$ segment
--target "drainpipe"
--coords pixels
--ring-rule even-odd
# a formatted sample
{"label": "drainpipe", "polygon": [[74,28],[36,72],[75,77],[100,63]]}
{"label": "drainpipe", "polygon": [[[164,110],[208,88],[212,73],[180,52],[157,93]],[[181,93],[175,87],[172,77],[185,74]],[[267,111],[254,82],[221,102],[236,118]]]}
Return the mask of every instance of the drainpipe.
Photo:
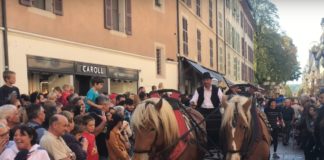
{"label": "drainpipe", "polygon": [[4,29],[3,30],[3,40],[4,56],[5,70],[9,70],[9,66],[8,53],[8,45],[7,28],[7,23],[6,6],[6,0],[2,0],[1,2],[2,8],[2,24]]}
{"label": "drainpipe", "polygon": [[180,33],[179,28],[179,0],[176,0],[176,18],[177,34],[177,52],[178,68],[178,89],[181,93],[181,84],[183,76],[181,75],[182,65],[180,54],[180,40],[179,31]]}
{"label": "drainpipe", "polygon": [[227,41],[226,36],[226,26],[225,28],[226,24],[225,26],[226,22],[226,15],[225,17],[226,13],[225,6],[226,5],[225,2],[226,4],[225,0],[223,0],[223,11],[224,15],[223,13],[224,25],[223,23],[224,31],[224,56],[225,54],[224,59],[224,77],[227,73],[227,59],[226,46],[227,48],[226,43],[226,39]]}
{"label": "drainpipe", "polygon": [[216,15],[215,13],[216,17],[216,23],[215,27],[216,31],[216,48],[215,46],[216,52],[216,71],[219,72],[218,65],[219,64],[218,57],[219,52],[218,51],[218,45],[219,47],[218,40],[218,19],[219,21],[218,16],[218,8],[217,1],[215,1],[216,11]]}

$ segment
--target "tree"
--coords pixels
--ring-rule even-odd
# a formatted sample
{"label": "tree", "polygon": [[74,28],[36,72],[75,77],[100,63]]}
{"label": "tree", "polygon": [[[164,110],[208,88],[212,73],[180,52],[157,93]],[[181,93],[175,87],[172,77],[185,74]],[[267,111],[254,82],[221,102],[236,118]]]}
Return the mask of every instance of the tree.
{"label": "tree", "polygon": [[293,43],[292,39],[283,33],[279,33],[278,30],[279,28],[277,10],[276,6],[269,0],[251,0],[252,14],[256,22],[255,31],[254,45],[255,59],[255,67],[254,65],[256,71],[255,75],[257,83],[262,84],[270,77],[273,82],[280,83],[300,78],[299,64],[296,57],[297,47]]}

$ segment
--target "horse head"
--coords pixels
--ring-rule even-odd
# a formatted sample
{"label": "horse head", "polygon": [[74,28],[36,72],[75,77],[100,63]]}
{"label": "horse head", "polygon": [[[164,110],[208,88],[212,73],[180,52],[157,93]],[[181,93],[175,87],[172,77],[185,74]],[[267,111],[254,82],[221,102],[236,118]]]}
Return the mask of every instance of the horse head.
{"label": "horse head", "polygon": [[221,128],[221,135],[223,140],[223,148],[226,153],[226,160],[232,160],[241,159],[242,146],[243,146],[245,140],[249,137],[250,133],[250,129],[251,116],[250,109],[252,101],[246,97],[242,96],[234,95],[227,101],[223,101],[223,106],[225,110],[223,117]]}
{"label": "horse head", "polygon": [[168,146],[172,144],[178,137],[178,128],[174,114],[172,108],[169,103],[165,100],[161,98],[151,98],[144,101],[137,106],[132,116],[131,125],[134,130],[135,134],[134,155],[133,159],[137,160],[158,159],[165,154],[164,149]]}

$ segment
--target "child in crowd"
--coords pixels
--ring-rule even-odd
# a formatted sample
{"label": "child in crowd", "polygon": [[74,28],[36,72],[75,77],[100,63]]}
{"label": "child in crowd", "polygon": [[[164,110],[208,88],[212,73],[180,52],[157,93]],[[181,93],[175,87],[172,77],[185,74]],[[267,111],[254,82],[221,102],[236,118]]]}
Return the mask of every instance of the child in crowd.
{"label": "child in crowd", "polygon": [[15,72],[11,71],[4,71],[3,73],[3,77],[5,84],[1,87],[0,88],[0,106],[5,104],[9,104],[10,100],[13,98],[21,99],[20,98],[20,93],[18,88],[13,85],[16,83],[16,76]]}
{"label": "child in crowd", "polygon": [[62,95],[60,99],[60,103],[64,104],[63,105],[63,106],[67,106],[68,105],[68,101],[67,98],[71,93],[71,89],[70,85],[66,84],[64,84],[62,88],[63,88],[63,90]]}
{"label": "child in crowd", "polygon": [[85,130],[82,135],[83,137],[87,139],[88,143],[87,154],[87,160],[99,160],[99,157],[94,134],[91,134],[94,132],[95,128],[95,120],[92,116],[88,115],[84,115],[86,116],[83,116],[83,124],[85,128]]}
{"label": "child in crowd", "polygon": [[95,101],[96,99],[99,95],[99,90],[103,88],[104,83],[103,79],[99,77],[94,77],[91,79],[91,83],[92,87],[87,93],[86,100],[86,111],[92,112],[96,112],[100,111],[104,109],[104,106],[96,104]]}

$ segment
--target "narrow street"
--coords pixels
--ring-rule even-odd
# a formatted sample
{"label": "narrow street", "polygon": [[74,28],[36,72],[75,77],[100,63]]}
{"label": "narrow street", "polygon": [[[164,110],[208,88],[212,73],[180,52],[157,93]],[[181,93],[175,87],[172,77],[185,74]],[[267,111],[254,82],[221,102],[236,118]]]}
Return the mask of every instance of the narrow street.
{"label": "narrow street", "polygon": [[[280,156],[280,160],[302,160],[306,159],[304,157],[303,151],[296,145],[296,142],[292,143],[291,139],[290,142],[288,146],[283,146],[281,141],[280,140],[278,146],[277,150],[277,154]],[[273,157],[272,159],[273,147],[273,146],[271,146],[271,160],[275,159]]]}

